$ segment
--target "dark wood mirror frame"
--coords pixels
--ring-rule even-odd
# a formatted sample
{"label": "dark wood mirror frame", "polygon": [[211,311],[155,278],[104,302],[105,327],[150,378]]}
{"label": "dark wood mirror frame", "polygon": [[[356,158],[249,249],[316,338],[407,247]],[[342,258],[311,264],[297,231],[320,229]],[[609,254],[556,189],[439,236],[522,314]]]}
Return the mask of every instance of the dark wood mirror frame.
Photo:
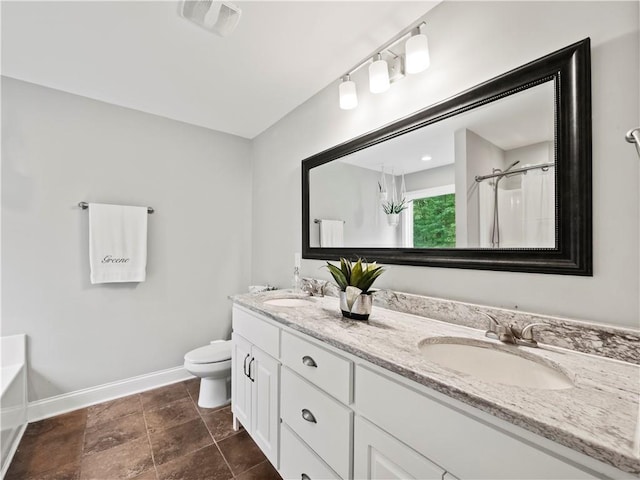
{"label": "dark wood mirror frame", "polygon": [[[592,199],[590,38],[581,41],[478,85],[455,96],[402,119],[305,159],[302,163],[302,257],[308,259],[337,260],[341,257],[363,257],[370,261],[391,264],[591,276],[592,272]],[[556,198],[556,249],[525,249],[449,248],[427,249],[395,248],[319,248],[310,246],[309,177],[311,169],[347,155],[512,94],[550,80],[554,80],[555,90]]]}

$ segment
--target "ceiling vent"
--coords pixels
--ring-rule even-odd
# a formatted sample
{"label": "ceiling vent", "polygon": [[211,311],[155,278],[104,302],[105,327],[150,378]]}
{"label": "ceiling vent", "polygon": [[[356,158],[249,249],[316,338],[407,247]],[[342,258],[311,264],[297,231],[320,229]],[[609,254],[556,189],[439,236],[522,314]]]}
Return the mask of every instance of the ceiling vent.
{"label": "ceiling vent", "polygon": [[181,16],[204,28],[217,34],[223,37],[230,35],[235,29],[240,20],[241,14],[241,9],[237,6],[230,2],[209,0],[184,0],[180,9]]}

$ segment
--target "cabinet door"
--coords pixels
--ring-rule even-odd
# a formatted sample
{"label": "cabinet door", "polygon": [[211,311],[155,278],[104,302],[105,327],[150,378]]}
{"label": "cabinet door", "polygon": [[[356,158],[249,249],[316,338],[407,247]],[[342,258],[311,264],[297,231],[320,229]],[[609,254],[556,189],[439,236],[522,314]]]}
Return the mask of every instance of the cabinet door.
{"label": "cabinet door", "polygon": [[252,353],[251,378],[253,382],[252,387],[251,434],[253,439],[273,465],[278,467],[278,447],[279,419],[280,415],[279,408],[279,385],[280,363],[253,345]]}
{"label": "cabinet door", "polygon": [[379,480],[401,479],[442,480],[445,471],[427,459],[393,437],[360,417],[356,417],[354,423],[354,479]]}
{"label": "cabinet door", "polygon": [[251,401],[251,389],[252,383],[245,373],[251,358],[251,344],[241,336],[234,333],[232,335],[233,344],[232,355],[232,411],[236,418],[247,430],[250,429]]}
{"label": "cabinet door", "polygon": [[280,462],[279,472],[283,479],[288,480],[340,480],[340,477],[328,467],[322,459],[314,452],[283,422],[280,429],[281,437]]}

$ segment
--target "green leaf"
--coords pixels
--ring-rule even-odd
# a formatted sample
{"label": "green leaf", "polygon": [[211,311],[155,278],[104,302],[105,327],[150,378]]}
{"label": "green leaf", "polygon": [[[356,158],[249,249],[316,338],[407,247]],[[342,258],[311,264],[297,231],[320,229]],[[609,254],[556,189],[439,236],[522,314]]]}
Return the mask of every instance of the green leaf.
{"label": "green leaf", "polygon": [[349,280],[349,285],[358,287],[359,289],[359,283],[361,278],[363,274],[362,261],[363,260],[359,259],[358,260],[352,268],[350,282]]}
{"label": "green leaf", "polygon": [[351,277],[351,272],[352,266],[351,268],[351,263],[348,259],[342,258],[340,259],[341,265],[341,269],[347,282],[347,285],[349,285],[349,281]]}
{"label": "green leaf", "polygon": [[398,203],[392,200],[387,202],[382,205],[383,211],[387,214],[395,214],[400,213],[404,210],[408,208],[406,204],[407,203],[406,199],[402,198]]}
{"label": "green leaf", "polygon": [[337,284],[342,291],[346,291],[345,290],[348,285],[348,281],[341,269],[327,262],[327,267]]}
{"label": "green leaf", "polygon": [[360,258],[354,263],[345,258],[340,258],[340,268],[328,262],[326,266],[341,290],[345,291],[348,286],[356,287],[366,294],[374,281],[384,272],[383,268],[374,262],[370,264]]}
{"label": "green leaf", "polygon": [[369,289],[377,278],[385,271],[381,266],[377,266],[371,269],[367,269],[367,272],[363,276],[358,286],[364,293],[367,293]]}

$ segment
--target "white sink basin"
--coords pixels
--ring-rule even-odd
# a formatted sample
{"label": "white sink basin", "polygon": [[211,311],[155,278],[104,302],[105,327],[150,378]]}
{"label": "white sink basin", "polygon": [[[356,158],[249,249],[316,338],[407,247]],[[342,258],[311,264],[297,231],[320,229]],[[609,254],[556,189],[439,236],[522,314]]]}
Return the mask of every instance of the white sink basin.
{"label": "white sink basin", "polygon": [[278,299],[273,299],[262,302],[267,305],[285,307],[295,307],[308,306],[313,305],[313,302],[305,299],[295,298],[282,298]]}
{"label": "white sink basin", "polygon": [[[537,361],[522,357],[497,348],[487,342],[486,346],[475,344],[469,344],[467,339],[427,339],[420,342],[418,346],[423,358],[440,366],[470,375],[484,381],[489,382],[531,388],[553,390],[567,389],[573,387],[571,380],[563,373],[557,369]],[[477,342],[482,344],[486,342]]]}

